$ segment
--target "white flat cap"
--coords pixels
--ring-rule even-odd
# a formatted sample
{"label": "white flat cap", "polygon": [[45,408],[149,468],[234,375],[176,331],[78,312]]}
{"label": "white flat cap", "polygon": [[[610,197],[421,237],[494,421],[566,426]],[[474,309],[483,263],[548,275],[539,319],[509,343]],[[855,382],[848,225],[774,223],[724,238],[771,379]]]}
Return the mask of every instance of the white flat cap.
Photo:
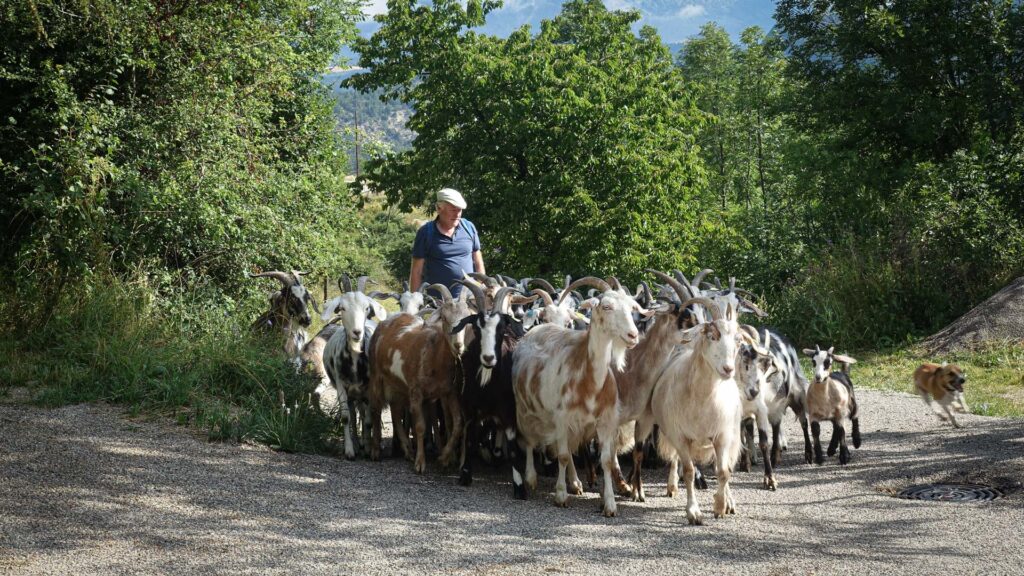
{"label": "white flat cap", "polygon": [[466,202],[462,195],[457,190],[450,188],[442,188],[436,193],[437,202],[445,202],[464,210],[467,206]]}

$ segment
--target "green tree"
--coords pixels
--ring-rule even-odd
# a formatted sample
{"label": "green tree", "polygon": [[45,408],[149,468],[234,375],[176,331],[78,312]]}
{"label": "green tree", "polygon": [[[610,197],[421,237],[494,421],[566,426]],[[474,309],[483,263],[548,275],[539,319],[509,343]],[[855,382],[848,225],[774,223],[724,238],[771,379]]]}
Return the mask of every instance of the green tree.
{"label": "green tree", "polygon": [[362,91],[381,89],[387,98],[397,98],[415,109],[408,125],[417,132],[412,149],[368,163],[366,182],[405,207],[425,202],[436,189],[446,184],[462,190],[471,206],[467,215],[481,227],[490,268],[513,274],[604,273],[634,278],[644,266],[689,267],[693,262],[696,211],[693,204],[704,179],[695,139],[701,120],[669,53],[652,29],[644,26],[637,36],[631,29],[639,13],[609,11],[597,0],[572,0],[534,36],[524,27],[503,40],[472,31],[497,4],[472,2],[465,11],[456,0],[438,0],[428,7],[409,0],[390,0],[388,14],[376,17],[382,26],[370,39],[355,43],[361,65],[371,70],[349,81]]}
{"label": "green tree", "polygon": [[19,270],[18,277],[80,276],[102,267],[118,272],[142,266],[213,280],[229,292],[243,282],[242,267],[322,266],[336,259],[330,237],[322,232],[354,218],[345,197],[343,156],[334,135],[330,103],[316,78],[329,64],[341,43],[353,39],[360,6],[353,0],[279,0],[152,3],[147,0],[34,0],[3,3],[0,9],[0,120],[0,220],[9,235],[0,250],[0,267]]}

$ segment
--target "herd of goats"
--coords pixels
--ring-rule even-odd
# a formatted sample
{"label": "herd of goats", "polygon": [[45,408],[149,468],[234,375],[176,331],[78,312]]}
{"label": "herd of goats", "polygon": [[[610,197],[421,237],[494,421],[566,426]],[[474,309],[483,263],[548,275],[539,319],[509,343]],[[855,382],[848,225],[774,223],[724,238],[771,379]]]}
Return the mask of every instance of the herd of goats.
{"label": "herd of goats", "polygon": [[[320,380],[318,394],[337,393],[337,411],[343,430],[345,456],[352,460],[359,452],[380,459],[382,410],[389,405],[394,429],[393,450],[403,452],[419,474],[425,470],[425,441],[429,436],[440,448],[438,462],[445,467],[460,459],[459,484],[470,485],[474,458],[499,455],[511,461],[514,497],[524,499],[538,485],[534,458],[557,460],[556,505],[567,506],[569,493],[583,494],[573,455],[578,450],[593,479],[592,453],[599,452],[604,516],[617,515],[615,492],[645,501],[640,469],[655,436],[657,453],[668,462],[668,495],[677,495],[680,463],[687,491],[686,516],[692,525],[704,521],[693,491],[703,480],[695,463],[713,464],[717,479],[713,510],[715,518],[736,512],[728,482],[734,467],[748,471],[753,461],[755,423],[765,489],[776,490],[775,470],[786,442],[780,426],[788,408],[793,411],[803,430],[805,462],[825,462],[819,438],[821,421],[833,423],[827,454],[848,463],[846,420],[850,420],[853,447],[860,447],[857,406],[848,367],[856,360],[827,349],[804,349],[813,362],[813,379],[804,377],[795,348],[778,331],[740,323],[742,313],[763,314],[733,280],[726,286],[702,282],[712,270],[703,270],[690,281],[680,272],[647,271],[660,281],[629,291],[614,278],[586,277],[567,282],[560,291],[541,278],[516,279],[471,274],[462,279],[458,298],[448,286],[435,284],[402,293],[365,292],[368,277],[339,279],[340,295],[325,303],[322,318],[329,323],[310,341],[305,332],[312,322],[307,306],[320,310],[297,272],[271,271],[251,276],[276,278],[282,285],[255,326],[284,336],[286,353],[300,369],[308,365]],[[633,466],[628,478],[623,476],[617,456],[632,450]],[[390,297],[398,301],[401,311],[389,315],[379,301]]]}

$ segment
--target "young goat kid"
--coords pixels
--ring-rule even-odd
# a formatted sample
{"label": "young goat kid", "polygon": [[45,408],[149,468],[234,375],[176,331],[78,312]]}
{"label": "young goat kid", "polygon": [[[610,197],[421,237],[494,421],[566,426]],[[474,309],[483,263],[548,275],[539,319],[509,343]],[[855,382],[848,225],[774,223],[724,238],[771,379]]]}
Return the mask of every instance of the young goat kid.
{"label": "young goat kid", "polygon": [[[963,395],[963,385],[965,381],[965,377],[961,368],[954,364],[947,364],[939,365],[931,363],[925,363],[916,369],[913,375],[916,389],[924,401],[941,420],[949,420],[956,428],[960,427],[952,412],[970,413]],[[932,397],[945,413],[936,410],[932,402]]]}
{"label": "young goat kid", "polygon": [[804,349],[804,353],[812,359],[814,376],[807,392],[807,411],[813,438],[814,462],[820,466],[824,461],[820,443],[820,421],[831,420],[834,429],[827,451],[828,456],[834,456],[838,445],[840,464],[846,465],[850,459],[849,451],[847,447],[844,423],[846,418],[850,418],[852,425],[852,439],[854,448],[859,448],[861,443],[857,405],[851,380],[845,371],[831,371],[833,364],[839,363],[841,368],[845,368],[857,361],[851,357],[834,353],[832,346],[825,352],[817,346],[814,350]]}

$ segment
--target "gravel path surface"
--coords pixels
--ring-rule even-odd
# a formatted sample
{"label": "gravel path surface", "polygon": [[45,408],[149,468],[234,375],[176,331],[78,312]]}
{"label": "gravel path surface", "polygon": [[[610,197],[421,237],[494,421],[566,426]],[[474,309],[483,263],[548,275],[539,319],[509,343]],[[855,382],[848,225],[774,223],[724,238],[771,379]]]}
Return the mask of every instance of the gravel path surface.
{"label": "gravel path surface", "polygon": [[81,405],[49,410],[11,403],[0,406],[0,574],[383,574],[406,573],[529,574],[664,574],[681,569],[733,574],[1012,574],[1024,574],[1024,492],[982,505],[897,500],[888,494],[907,485],[939,480],[982,481],[1011,485],[1024,479],[1024,421],[965,416],[963,431],[940,425],[916,396],[859,390],[864,443],[846,468],[831,459],[822,467],[798,464],[799,427],[789,422],[790,450],[778,472],[780,489],[773,493],[760,489],[760,473],[738,473],[734,488],[738,515],[719,521],[710,516],[711,492],[698,494],[707,525],[688,527],[680,499],[664,498],[664,470],[646,470],[648,503],[621,501],[619,518],[603,519],[597,494],[589,492],[562,510],[552,505],[553,478],[540,477],[540,491],[525,502],[513,500],[507,475],[482,469],[472,488],[457,487],[454,475],[429,466],[428,474],[416,476],[406,461],[350,462],[328,457],[276,453],[257,447],[204,442],[195,433],[164,421],[132,420],[111,406]]}

